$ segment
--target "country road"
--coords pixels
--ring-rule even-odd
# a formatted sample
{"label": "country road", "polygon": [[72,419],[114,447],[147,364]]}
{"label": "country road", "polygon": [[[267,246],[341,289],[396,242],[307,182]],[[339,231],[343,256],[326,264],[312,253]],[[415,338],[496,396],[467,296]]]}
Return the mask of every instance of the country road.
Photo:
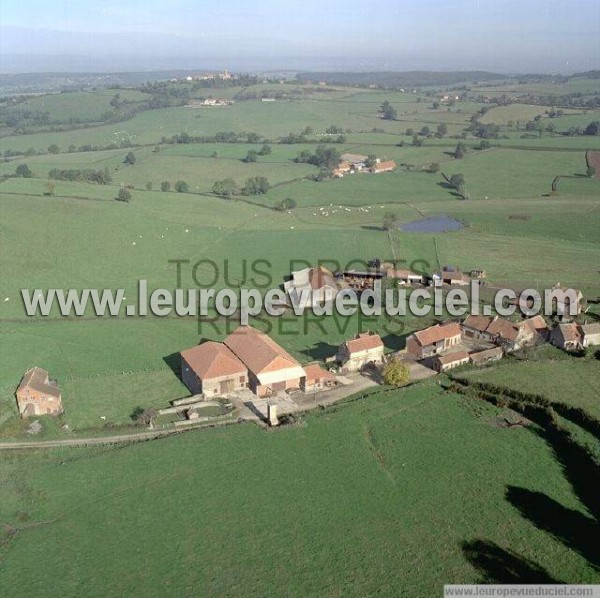
{"label": "country road", "polygon": [[63,447],[68,447],[87,446],[118,443],[150,440],[182,432],[191,429],[197,428],[202,426],[194,426],[190,425],[190,428],[148,431],[131,434],[105,436],[101,437],[81,438],[74,438],[58,440],[20,442],[0,442],[0,450],[10,450]]}

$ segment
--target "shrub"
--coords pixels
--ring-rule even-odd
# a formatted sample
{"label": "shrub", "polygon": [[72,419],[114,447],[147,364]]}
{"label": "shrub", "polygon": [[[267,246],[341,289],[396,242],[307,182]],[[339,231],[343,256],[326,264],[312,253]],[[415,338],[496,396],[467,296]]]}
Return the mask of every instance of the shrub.
{"label": "shrub", "polygon": [[175,183],[175,190],[180,193],[187,193],[189,190],[189,186],[185,181],[179,180]]}
{"label": "shrub", "polygon": [[410,371],[407,365],[398,359],[394,359],[386,365],[383,371],[383,377],[386,384],[397,387],[404,386],[410,381]]}
{"label": "shrub", "polygon": [[131,192],[127,189],[123,187],[123,188],[120,189],[116,198],[117,201],[125,202],[129,202],[130,201],[132,197]]}

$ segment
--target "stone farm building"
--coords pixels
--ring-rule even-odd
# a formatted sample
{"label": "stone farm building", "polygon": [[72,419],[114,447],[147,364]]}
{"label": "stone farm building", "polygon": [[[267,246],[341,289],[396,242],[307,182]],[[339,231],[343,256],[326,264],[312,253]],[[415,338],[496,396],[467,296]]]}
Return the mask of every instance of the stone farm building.
{"label": "stone farm building", "polygon": [[364,366],[370,363],[378,364],[383,363],[384,357],[384,345],[379,335],[368,332],[358,334],[354,339],[352,339],[344,342],[339,348],[335,359],[340,362],[347,371],[358,371]]}
{"label": "stone farm building", "polygon": [[383,161],[378,162],[371,168],[371,172],[375,173],[390,172],[396,169],[397,166],[394,160],[389,160]]}
{"label": "stone farm building", "polygon": [[327,301],[333,301],[339,290],[333,275],[330,271],[320,266],[292,272],[292,278],[284,283],[284,289],[290,301],[302,308],[310,307],[321,304]]}
{"label": "stone farm building", "polygon": [[336,383],[335,375],[324,369],[319,364],[316,363],[310,364],[304,367],[305,375],[305,381],[303,385],[303,390],[306,392],[314,392],[334,386]]}
{"label": "stone farm building", "polygon": [[247,388],[260,397],[268,396],[279,391],[301,388],[305,381],[305,371],[295,359],[267,335],[250,326],[240,326],[221,343],[209,341],[181,353],[182,378],[192,393],[202,392],[206,396],[216,396]]}
{"label": "stone farm building", "polygon": [[19,412],[22,418],[33,416],[50,415],[58,415],[63,412],[63,408],[60,389],[58,387],[56,381],[49,380],[48,372],[38,367],[33,367],[25,373],[16,392],[16,396]]}
{"label": "stone farm building", "polygon": [[469,363],[470,359],[469,353],[465,350],[460,350],[440,355],[435,355],[432,360],[433,369],[440,373],[453,368]]}
{"label": "stone farm building", "polygon": [[550,340],[552,344],[566,351],[574,351],[597,345],[600,345],[600,323],[585,324],[581,325],[574,322],[569,323],[562,323],[553,329],[550,335]]}
{"label": "stone farm building", "polygon": [[203,393],[207,396],[223,395],[247,387],[248,379],[247,368],[233,352],[224,344],[212,341],[208,341],[199,345],[181,352],[181,366],[182,380],[193,394],[199,394]]}
{"label": "stone farm building", "polygon": [[438,324],[411,334],[407,339],[406,347],[408,352],[417,359],[423,359],[434,355],[457,345],[461,342],[461,329],[458,323],[454,322],[443,324]]}
{"label": "stone farm building", "polygon": [[543,340],[547,339],[548,328],[543,318],[539,316],[515,324],[506,319],[496,316],[470,315],[462,322],[462,327],[465,338],[472,338],[494,343],[503,346],[506,351],[513,351],[535,343],[538,339]]}

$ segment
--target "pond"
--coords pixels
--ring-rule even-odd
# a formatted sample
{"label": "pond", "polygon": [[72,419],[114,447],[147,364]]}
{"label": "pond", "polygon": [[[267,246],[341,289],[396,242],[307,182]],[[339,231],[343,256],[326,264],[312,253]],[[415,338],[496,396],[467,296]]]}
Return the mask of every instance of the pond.
{"label": "pond", "polygon": [[425,218],[409,222],[400,226],[400,229],[405,232],[428,233],[448,232],[449,231],[459,230],[464,227],[464,224],[460,221],[445,215],[439,215]]}

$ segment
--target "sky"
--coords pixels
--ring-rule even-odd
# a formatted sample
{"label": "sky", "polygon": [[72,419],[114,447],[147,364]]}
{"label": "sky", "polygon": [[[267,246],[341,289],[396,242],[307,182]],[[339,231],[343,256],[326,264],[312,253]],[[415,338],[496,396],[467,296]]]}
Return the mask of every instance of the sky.
{"label": "sky", "polygon": [[49,59],[99,64],[110,59],[116,67],[137,64],[189,68],[187,62],[210,68],[255,64],[257,68],[344,68],[348,70],[408,70],[417,68],[432,70],[486,69],[507,72],[564,72],[600,68],[600,0],[367,0],[353,3],[348,0],[119,0],[2,0],[0,11],[0,71],[14,70],[25,59],[43,66]]}

